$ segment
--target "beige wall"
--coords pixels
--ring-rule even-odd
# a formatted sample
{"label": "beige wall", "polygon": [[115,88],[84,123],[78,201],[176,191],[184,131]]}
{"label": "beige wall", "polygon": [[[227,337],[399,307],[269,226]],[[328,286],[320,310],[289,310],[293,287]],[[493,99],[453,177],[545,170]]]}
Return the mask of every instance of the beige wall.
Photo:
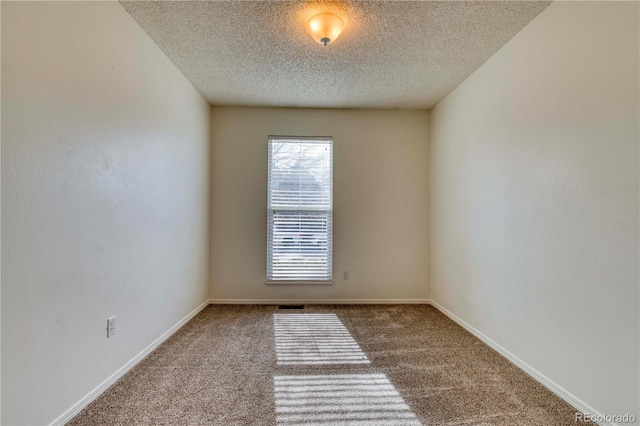
{"label": "beige wall", "polygon": [[438,105],[430,115],[430,166],[431,298],[520,359],[583,405],[608,414],[632,413],[639,418],[639,277],[638,273],[639,135],[638,2],[555,2]]}
{"label": "beige wall", "polygon": [[[44,424],[52,422],[208,298],[209,105],[117,2],[2,2],[2,420],[2,424]],[[117,315],[116,336],[106,339],[106,317]]]}
{"label": "beige wall", "polygon": [[[400,300],[413,301],[426,299],[428,294],[427,171],[427,128],[428,116],[427,112],[234,108],[214,108],[212,114],[212,219],[211,297],[218,300]],[[267,139],[268,135],[319,136],[334,136],[334,286],[265,285],[266,269],[266,217]],[[340,280],[344,270],[350,270],[350,281]]]}

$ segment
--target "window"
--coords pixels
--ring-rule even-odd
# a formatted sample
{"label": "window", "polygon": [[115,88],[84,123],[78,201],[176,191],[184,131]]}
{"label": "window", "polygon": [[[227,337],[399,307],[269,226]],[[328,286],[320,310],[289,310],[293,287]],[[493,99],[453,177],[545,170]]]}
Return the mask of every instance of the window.
{"label": "window", "polygon": [[332,213],[333,203],[332,138],[307,138],[270,136],[269,140],[268,193],[267,279],[268,282],[286,281],[291,282],[330,282],[332,278]]}

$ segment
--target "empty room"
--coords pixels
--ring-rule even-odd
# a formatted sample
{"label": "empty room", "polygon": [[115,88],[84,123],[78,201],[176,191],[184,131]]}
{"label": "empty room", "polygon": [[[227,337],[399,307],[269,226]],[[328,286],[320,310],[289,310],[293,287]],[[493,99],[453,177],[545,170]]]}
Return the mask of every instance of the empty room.
{"label": "empty room", "polygon": [[1,1],[1,424],[6,425],[418,425],[547,426],[640,424],[640,3],[635,1],[227,1]]}

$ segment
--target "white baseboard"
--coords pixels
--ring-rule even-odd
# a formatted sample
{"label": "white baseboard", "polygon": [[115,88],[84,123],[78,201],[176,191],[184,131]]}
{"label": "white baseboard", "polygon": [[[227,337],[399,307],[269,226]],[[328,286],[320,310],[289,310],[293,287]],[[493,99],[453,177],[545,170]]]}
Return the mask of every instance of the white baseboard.
{"label": "white baseboard", "polygon": [[63,425],[68,422],[124,375],[147,356],[151,352],[164,342],[203,309],[211,303],[209,299],[196,308],[168,330],[164,333],[108,378],[90,392],[50,424],[54,426]]}
{"label": "white baseboard", "polygon": [[295,304],[316,304],[320,305],[325,304],[428,304],[430,299],[209,299],[210,304],[236,304],[259,305]]}
{"label": "white baseboard", "polygon": [[[602,416],[599,412],[571,393],[547,377],[484,334],[432,299],[428,299],[428,303],[486,344],[552,392],[582,413],[589,413],[598,416]],[[602,426],[618,426],[614,423],[601,423]]]}

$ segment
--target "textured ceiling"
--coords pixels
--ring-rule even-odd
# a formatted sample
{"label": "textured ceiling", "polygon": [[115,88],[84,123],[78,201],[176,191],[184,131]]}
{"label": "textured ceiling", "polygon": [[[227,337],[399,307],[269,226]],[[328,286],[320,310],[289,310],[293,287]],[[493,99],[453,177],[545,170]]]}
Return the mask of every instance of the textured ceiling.
{"label": "textured ceiling", "polygon": [[[449,2],[427,1],[130,1],[121,1],[124,7],[212,105],[356,108],[388,108],[429,109],[459,84],[546,7],[550,2],[530,1]],[[331,11],[343,17],[346,28],[339,38],[328,46],[319,45],[305,32],[304,25],[308,18],[322,11]]]}

